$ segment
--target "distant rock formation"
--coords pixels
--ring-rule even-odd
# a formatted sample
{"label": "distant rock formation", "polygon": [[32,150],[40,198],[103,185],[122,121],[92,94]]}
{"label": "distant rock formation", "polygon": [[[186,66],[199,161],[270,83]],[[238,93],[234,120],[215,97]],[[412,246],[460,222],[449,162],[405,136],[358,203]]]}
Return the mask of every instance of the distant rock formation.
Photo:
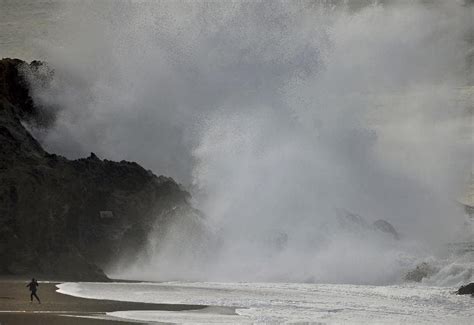
{"label": "distant rock formation", "polygon": [[394,239],[399,240],[400,238],[399,234],[398,233],[393,226],[388,222],[384,220],[380,219],[381,220],[377,220],[373,223],[373,227],[378,230],[385,233],[390,234]]}
{"label": "distant rock formation", "polygon": [[125,254],[135,255],[146,243],[148,231],[158,222],[164,227],[179,214],[200,218],[200,214],[188,204],[189,194],[172,179],[164,176],[156,176],[135,163],[125,161],[117,162],[102,160],[93,153],[86,159],[71,160],[46,152],[21,123],[38,123],[51,122],[52,117],[33,104],[27,84],[20,73],[23,68],[36,69],[41,63],[36,61],[30,64],[14,59],[2,59],[0,65],[0,274],[31,274],[75,280],[103,280],[107,279],[101,268],[114,259]]}
{"label": "distant rock formation", "polygon": [[469,294],[474,295],[474,283],[470,283],[466,285],[460,287],[456,293],[460,295],[462,295]]}
{"label": "distant rock formation", "polygon": [[424,262],[418,265],[417,265],[415,269],[406,273],[405,278],[406,281],[415,282],[421,282],[423,278],[426,278],[431,276],[437,272],[439,270]]}
{"label": "distant rock formation", "polygon": [[351,212],[344,209],[336,209],[336,213],[337,219],[341,228],[352,232],[355,231],[370,231],[381,232],[387,235],[396,240],[400,240],[400,236],[392,224],[385,220],[381,219],[377,220],[371,224],[367,222],[365,218],[357,214]]}

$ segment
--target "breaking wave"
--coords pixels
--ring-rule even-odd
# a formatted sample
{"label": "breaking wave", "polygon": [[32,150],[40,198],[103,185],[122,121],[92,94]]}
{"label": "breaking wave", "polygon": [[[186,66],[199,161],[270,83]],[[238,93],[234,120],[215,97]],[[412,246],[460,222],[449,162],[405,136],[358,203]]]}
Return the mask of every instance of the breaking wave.
{"label": "breaking wave", "polygon": [[[464,38],[472,24],[469,13],[461,3],[452,0],[428,5],[419,2],[396,1],[357,7],[331,1],[185,2],[126,2],[59,3],[56,20],[47,40],[39,41],[38,53],[55,71],[50,86],[35,85],[34,100],[58,112],[54,128],[35,132],[47,149],[74,158],[93,151],[103,158],[135,160],[154,171],[172,176],[191,189],[195,206],[205,214],[208,231],[205,235],[195,235],[183,216],[166,237],[158,239],[152,230],[148,250],[139,258],[127,256],[108,271],[124,278],[161,280],[168,279],[291,281],[366,283],[392,283],[400,281],[402,274],[455,238],[466,216],[454,199],[462,192],[469,169],[470,141],[466,135],[466,107],[459,99],[459,88],[465,85],[467,44]],[[373,226],[382,219],[400,234],[398,238]]]}

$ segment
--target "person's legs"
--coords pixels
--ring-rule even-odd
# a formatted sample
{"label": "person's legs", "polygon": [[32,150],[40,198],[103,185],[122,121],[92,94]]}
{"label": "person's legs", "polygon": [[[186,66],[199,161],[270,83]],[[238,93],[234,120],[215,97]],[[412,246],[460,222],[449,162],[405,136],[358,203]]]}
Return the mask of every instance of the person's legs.
{"label": "person's legs", "polygon": [[34,293],[32,292],[31,291],[30,297],[30,301],[33,302],[33,297]]}
{"label": "person's legs", "polygon": [[32,296],[31,299],[34,299],[32,297],[34,296],[40,304],[41,302],[39,298],[36,294],[36,292],[32,292]]}

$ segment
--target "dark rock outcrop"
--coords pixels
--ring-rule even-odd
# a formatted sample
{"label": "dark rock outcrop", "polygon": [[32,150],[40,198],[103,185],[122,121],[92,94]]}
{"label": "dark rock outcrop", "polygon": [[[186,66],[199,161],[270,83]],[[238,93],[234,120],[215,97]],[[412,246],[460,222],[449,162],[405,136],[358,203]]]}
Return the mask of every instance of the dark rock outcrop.
{"label": "dark rock outcrop", "polygon": [[37,68],[41,63],[35,62],[29,65],[19,60],[3,59],[0,64],[0,273],[44,275],[73,280],[102,280],[107,279],[101,268],[114,259],[125,254],[135,255],[146,243],[148,230],[158,222],[164,226],[176,216],[177,211],[199,216],[187,203],[189,196],[173,179],[162,176],[156,176],[135,163],[126,161],[116,162],[99,159],[93,152],[88,158],[72,160],[46,152],[22,124],[37,119],[44,113],[31,101],[27,84],[22,77],[21,70]]}
{"label": "dark rock outcrop", "polygon": [[25,62],[18,59],[2,59],[0,62],[0,98],[9,103],[15,115],[22,120],[34,124],[42,126],[48,126],[53,122],[54,118],[53,110],[41,110],[33,103],[27,81],[23,76],[27,73],[34,74],[38,83],[46,83],[52,76],[52,71],[40,61],[34,61],[30,64],[26,64]]}
{"label": "dark rock outcrop", "polygon": [[367,222],[365,218],[357,214],[351,212],[344,209],[336,209],[336,216],[340,227],[346,231],[362,233],[369,231],[381,232],[391,237],[392,239],[399,240],[400,236],[393,225],[387,221],[382,219],[377,220],[371,224]]}
{"label": "dark rock outcrop", "polygon": [[373,223],[374,228],[378,230],[379,231],[389,234],[395,239],[399,241],[400,237],[398,233],[393,226],[393,225],[386,221],[381,219],[377,220]]}
{"label": "dark rock outcrop", "polygon": [[437,272],[439,270],[425,262],[422,263],[418,265],[417,265],[415,269],[406,273],[405,278],[406,281],[415,282],[421,282],[423,278],[426,278],[431,276]]}
{"label": "dark rock outcrop", "polygon": [[462,286],[458,289],[456,293],[460,295],[462,295],[469,294],[474,295],[474,283],[469,283],[469,284]]}

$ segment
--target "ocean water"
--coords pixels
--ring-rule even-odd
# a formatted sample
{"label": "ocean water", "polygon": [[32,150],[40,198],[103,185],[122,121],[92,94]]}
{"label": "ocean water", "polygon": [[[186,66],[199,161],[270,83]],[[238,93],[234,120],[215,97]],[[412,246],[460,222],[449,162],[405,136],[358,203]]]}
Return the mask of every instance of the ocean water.
{"label": "ocean water", "polygon": [[[474,316],[474,308],[471,297],[455,295],[452,288],[420,285],[405,285],[383,286],[333,284],[258,283],[167,282],[165,283],[65,283],[58,285],[58,292],[69,295],[85,298],[154,303],[183,304],[195,304],[212,306],[203,310],[178,312],[162,311],[123,311],[107,313],[111,316],[148,322],[158,322],[203,324],[220,323],[263,324],[274,323],[297,324],[400,324],[471,324]],[[235,308],[235,313],[230,313],[229,309],[216,307],[228,307]]]}

